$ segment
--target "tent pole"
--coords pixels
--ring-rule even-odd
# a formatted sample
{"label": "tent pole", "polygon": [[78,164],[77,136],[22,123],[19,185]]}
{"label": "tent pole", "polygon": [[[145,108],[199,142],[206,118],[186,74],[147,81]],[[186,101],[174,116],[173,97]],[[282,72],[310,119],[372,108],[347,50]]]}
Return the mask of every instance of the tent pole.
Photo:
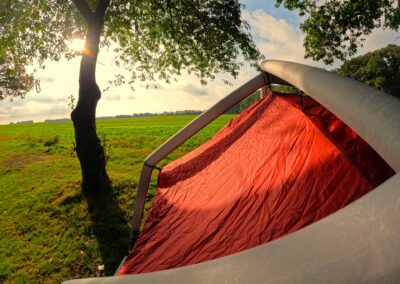
{"label": "tent pole", "polygon": [[136,196],[134,207],[134,216],[132,222],[131,239],[129,245],[129,250],[133,247],[140,233],[141,222],[143,217],[143,213],[145,201],[147,194],[151,177],[152,175],[153,168],[144,162],[141,173]]}
{"label": "tent pole", "polygon": [[255,91],[268,84],[268,79],[265,73],[261,73],[225,97],[188,124],[177,133],[165,142],[146,158],[141,173],[134,208],[134,216],[132,222],[131,240],[129,249],[133,248],[135,242],[139,236],[143,213],[144,206],[153,168],[159,162],[183,143],[227,110],[250,95]]}
{"label": "tent pole", "polygon": [[267,86],[263,86],[262,88],[261,86],[260,93],[260,99],[261,99],[267,96]]}

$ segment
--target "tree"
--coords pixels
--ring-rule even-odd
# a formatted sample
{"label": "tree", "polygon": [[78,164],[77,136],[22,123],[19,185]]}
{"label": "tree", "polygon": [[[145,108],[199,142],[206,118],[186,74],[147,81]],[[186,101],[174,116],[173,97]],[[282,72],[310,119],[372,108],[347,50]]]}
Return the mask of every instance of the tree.
{"label": "tree", "polygon": [[[260,56],[248,31],[249,27],[241,17],[241,4],[236,0],[163,0],[159,1],[149,0],[136,1],[122,0],[37,0],[33,1],[15,0],[2,0],[0,4],[0,55],[4,57],[5,50],[13,54],[14,65],[24,66],[32,64],[35,59],[42,66],[47,59],[58,60],[63,56],[71,59],[74,55],[66,43],[74,38],[85,38],[85,47],[82,54],[79,75],[79,95],[77,104],[71,115],[75,131],[76,149],[81,166],[83,188],[97,189],[109,181],[105,166],[104,150],[97,135],[95,117],[97,103],[101,97],[101,91],[96,81],[95,70],[100,47],[114,48],[116,62],[125,66],[132,74],[129,82],[136,80],[163,80],[168,81],[185,71],[197,75],[203,84],[207,78],[212,79],[220,72],[227,72],[236,76],[241,65],[236,59],[241,53],[245,60],[256,62]],[[126,82],[120,77],[117,81]]]}
{"label": "tree", "polygon": [[335,70],[338,74],[346,76],[365,83],[376,88],[384,91],[389,94],[396,96],[400,98],[400,46],[394,45],[389,45],[384,48],[356,57],[343,63],[339,68]]}
{"label": "tree", "polygon": [[319,0],[276,0],[277,7],[281,5],[290,10],[298,10],[300,15],[306,17],[305,21],[301,24],[301,28],[305,35],[304,44],[306,53],[305,56],[316,60],[322,60],[327,64],[333,63],[334,59],[344,60],[350,56],[356,54],[358,46],[362,46],[365,37],[373,31],[373,29],[381,27],[392,29],[397,31],[400,24],[400,6],[397,0]]}
{"label": "tree", "polygon": [[6,53],[2,56],[0,56],[0,100],[7,98],[14,99],[12,98],[19,97],[24,98],[27,92],[31,90],[35,86],[35,81],[32,75],[27,73],[24,66],[13,65],[12,55]]}
{"label": "tree", "polygon": [[227,114],[238,114],[242,112],[256,102],[260,100],[260,91],[258,90],[256,91],[244,99],[240,102],[235,105],[225,112]]}

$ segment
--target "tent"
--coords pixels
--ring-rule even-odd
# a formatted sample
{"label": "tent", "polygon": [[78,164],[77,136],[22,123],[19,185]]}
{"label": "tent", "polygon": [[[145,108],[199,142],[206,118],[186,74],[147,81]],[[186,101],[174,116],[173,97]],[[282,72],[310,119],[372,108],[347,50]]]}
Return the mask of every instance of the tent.
{"label": "tent", "polygon": [[[400,124],[398,118],[400,107],[399,100],[359,83],[313,67],[280,61],[266,61],[261,64],[262,73],[210,109],[161,146],[144,163],[135,210],[134,228],[135,245],[121,264],[116,274],[131,276],[104,278],[100,281],[147,283],[159,282],[168,283],[182,282],[205,283],[236,282],[275,283],[336,281],[382,282],[400,279],[400,262],[393,251],[400,246],[400,226],[395,217],[400,210],[398,205],[400,178],[394,173],[400,169]],[[163,168],[159,175],[158,188],[143,231],[138,235],[150,175],[157,162],[223,112],[258,88],[262,88],[264,96],[261,100],[233,120],[210,140],[193,151]],[[294,95],[272,92],[265,87],[273,83],[290,84],[302,90],[304,94]],[[91,283],[100,279],[86,279],[81,283]]]}

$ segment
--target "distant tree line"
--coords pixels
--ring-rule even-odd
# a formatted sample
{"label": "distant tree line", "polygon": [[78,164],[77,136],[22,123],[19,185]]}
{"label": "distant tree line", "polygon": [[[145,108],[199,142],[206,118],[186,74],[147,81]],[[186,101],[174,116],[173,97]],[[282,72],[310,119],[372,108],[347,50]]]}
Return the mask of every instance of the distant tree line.
{"label": "distant tree line", "polygon": [[152,113],[148,112],[142,113],[135,113],[131,115],[122,115],[110,116],[98,117],[95,119],[99,120],[102,120],[118,118],[126,118],[139,117],[158,116],[165,116],[184,115],[197,115],[202,113],[204,111],[198,110],[184,110],[180,111],[165,111],[161,113]]}
{"label": "distant tree line", "polygon": [[[202,113],[204,111],[198,110],[184,110],[180,111],[173,111],[169,112],[165,111],[161,113],[151,113],[147,112],[143,113],[135,113],[131,115],[123,115],[109,116],[97,117],[96,120],[103,120],[121,118],[143,117],[154,116],[164,116],[185,115],[198,115]],[[69,118],[61,118],[59,119],[47,119],[43,122],[49,123],[54,122],[68,122],[72,120]],[[27,123],[25,122],[16,122],[19,123]],[[33,121],[30,122],[33,123]]]}
{"label": "distant tree line", "polygon": [[20,121],[15,123],[11,122],[10,124],[30,124],[34,123],[33,120],[28,120],[24,121]]}

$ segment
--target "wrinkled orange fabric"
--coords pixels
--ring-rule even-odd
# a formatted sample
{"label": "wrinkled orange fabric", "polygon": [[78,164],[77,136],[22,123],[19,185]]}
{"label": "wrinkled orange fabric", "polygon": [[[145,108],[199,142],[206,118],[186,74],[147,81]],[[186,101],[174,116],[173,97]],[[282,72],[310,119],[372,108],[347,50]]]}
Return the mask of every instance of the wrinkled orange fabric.
{"label": "wrinkled orange fabric", "polygon": [[393,170],[358,136],[335,116],[309,97],[304,97],[301,105],[298,96],[275,94],[269,95],[234,119],[210,140],[190,153],[164,167],[159,177],[158,188],[143,231],[118,273],[120,275],[155,271],[184,266],[232,254],[276,239],[298,230],[340,209],[369,191],[394,174]]}

